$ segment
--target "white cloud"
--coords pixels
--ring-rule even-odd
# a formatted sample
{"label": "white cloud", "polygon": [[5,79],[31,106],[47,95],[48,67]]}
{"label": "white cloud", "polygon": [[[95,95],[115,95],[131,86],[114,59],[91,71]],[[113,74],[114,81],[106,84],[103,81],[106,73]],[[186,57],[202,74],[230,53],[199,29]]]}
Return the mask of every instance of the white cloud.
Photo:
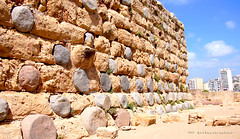
{"label": "white cloud", "polygon": [[194,60],[196,58],[196,54],[193,52],[188,52],[187,56],[188,54],[188,57],[189,60]]}
{"label": "white cloud", "polygon": [[193,33],[188,33],[187,37],[190,38],[196,37],[195,36],[195,34]]}
{"label": "white cloud", "polygon": [[224,56],[230,54],[234,52],[236,50],[231,46],[227,45],[224,41],[220,40],[221,41],[213,41],[205,45],[204,47],[207,51],[209,55],[209,56],[216,57]]}
{"label": "white cloud", "polygon": [[233,21],[229,21],[225,22],[226,27],[230,29],[234,29],[235,27],[235,22]]}

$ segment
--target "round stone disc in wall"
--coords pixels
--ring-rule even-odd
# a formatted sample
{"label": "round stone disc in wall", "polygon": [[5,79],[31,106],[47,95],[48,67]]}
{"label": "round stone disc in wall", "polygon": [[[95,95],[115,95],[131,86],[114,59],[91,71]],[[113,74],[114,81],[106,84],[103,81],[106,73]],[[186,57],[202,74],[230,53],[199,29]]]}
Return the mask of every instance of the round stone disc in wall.
{"label": "round stone disc in wall", "polygon": [[82,0],[82,2],[85,8],[90,11],[93,11],[97,9],[98,5],[96,0]]}
{"label": "round stone disc in wall", "polygon": [[75,88],[79,91],[85,93],[89,91],[90,82],[88,77],[86,73],[83,69],[77,69],[74,74],[73,81]]}
{"label": "round stone disc in wall", "polygon": [[149,92],[153,92],[153,86],[154,88],[152,78],[149,78],[147,82],[147,87]]}
{"label": "round stone disc in wall", "polygon": [[100,79],[100,83],[102,90],[106,92],[110,91],[112,85],[111,81],[109,77],[106,73],[102,73]]}
{"label": "round stone disc in wall", "polygon": [[3,121],[7,116],[9,111],[9,107],[8,102],[4,99],[0,98],[0,121]]}
{"label": "round stone disc in wall", "polygon": [[28,7],[24,6],[18,6],[14,8],[11,13],[11,18],[14,25],[17,30],[23,32],[27,32],[31,30],[32,30],[32,29],[34,25],[34,18],[31,12]]}
{"label": "round stone disc in wall", "polygon": [[127,92],[129,91],[130,85],[129,81],[127,77],[128,76],[121,76],[120,81],[121,79],[121,85],[122,91]]}
{"label": "round stone disc in wall", "polygon": [[53,55],[55,59],[56,63],[57,64],[63,66],[67,66],[69,64],[70,60],[70,53],[68,49],[61,45],[55,45],[53,51]]}
{"label": "round stone disc in wall", "polygon": [[18,77],[18,81],[19,83],[22,87],[23,88],[27,91],[33,91],[39,86],[40,82],[40,73],[35,67],[28,65],[26,65],[22,67],[19,73]]}
{"label": "round stone disc in wall", "polygon": [[125,55],[126,59],[131,60],[132,58],[132,53],[131,48],[127,47],[125,49]]}
{"label": "round stone disc in wall", "polygon": [[142,80],[140,79],[136,79],[136,87],[138,92],[143,92],[143,85],[144,85]]}
{"label": "round stone disc in wall", "polygon": [[69,100],[65,97],[60,95],[53,95],[51,96],[50,97],[50,106],[53,111],[58,115],[62,117],[67,117],[70,113],[70,111],[71,109]]}

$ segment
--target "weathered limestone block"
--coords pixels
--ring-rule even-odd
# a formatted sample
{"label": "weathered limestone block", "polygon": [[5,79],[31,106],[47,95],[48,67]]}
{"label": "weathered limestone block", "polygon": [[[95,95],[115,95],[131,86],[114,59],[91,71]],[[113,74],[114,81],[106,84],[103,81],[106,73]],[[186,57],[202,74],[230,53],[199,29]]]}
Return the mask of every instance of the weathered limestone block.
{"label": "weathered limestone block", "polygon": [[134,21],[141,26],[145,28],[147,28],[147,22],[146,18],[145,18],[142,16],[140,16],[142,15],[135,11],[136,10],[135,8],[132,13],[133,13],[132,16],[132,20]]}
{"label": "weathered limestone block", "polygon": [[5,124],[1,124],[0,129],[0,131],[1,139],[22,139],[22,134],[20,128],[21,128],[20,125],[21,124],[20,121],[12,121],[12,122]]}
{"label": "weathered limestone block", "polygon": [[56,18],[58,21],[62,21],[63,19],[63,9],[64,5],[63,7],[63,2],[58,0],[48,0],[47,3],[47,14],[52,17]]}
{"label": "weathered limestone block", "polygon": [[70,53],[68,49],[61,45],[55,45],[53,49],[53,55],[55,59],[56,63],[57,64],[63,66],[67,66],[69,64],[70,60]]}
{"label": "weathered limestone block", "polygon": [[28,115],[28,116],[24,118],[21,124],[21,128],[23,136],[23,138],[31,139],[38,138],[43,138],[56,139],[57,131],[56,133],[56,128],[54,124],[52,119],[46,115]]}
{"label": "weathered limestone block", "polygon": [[2,25],[13,26],[11,22],[10,23],[11,17],[10,12],[11,14],[10,10],[11,12],[11,7],[8,5],[7,5],[6,1],[0,1],[0,12],[1,10],[0,19],[0,24]]}
{"label": "weathered limestone block", "polygon": [[97,137],[102,138],[108,138],[113,139],[117,137],[118,135],[118,129],[114,126],[109,126],[107,127],[98,127],[96,133]]}
{"label": "weathered limestone block", "polygon": [[48,101],[50,94],[44,93],[33,94],[24,92],[19,93],[17,92],[11,92],[7,91],[5,92],[1,92],[0,97],[4,99],[8,102],[9,107],[11,111],[11,112],[6,119],[13,119],[13,120],[17,119],[21,119],[25,117],[31,113],[32,114],[43,114],[47,115],[52,116],[52,111]]}
{"label": "weathered limestone block", "polygon": [[130,122],[130,116],[128,112],[124,109],[119,109],[116,114],[115,116],[116,118],[115,117],[115,122],[118,127],[119,128],[123,126],[129,126]]}
{"label": "weathered limestone block", "polygon": [[0,113],[1,111],[0,116],[0,121],[3,121],[7,116],[9,112],[9,107],[8,102],[4,99],[0,98]]}
{"label": "weathered limestone block", "polygon": [[90,95],[88,96],[87,97],[79,94],[73,93],[63,93],[62,96],[64,96],[70,101],[71,107],[71,115],[73,116],[81,114],[81,113],[84,109],[92,104],[94,98],[92,98],[94,97]]}
{"label": "weathered limestone block", "polygon": [[144,93],[145,98],[149,106],[152,106],[154,103],[153,93]]}
{"label": "weathered limestone block", "polygon": [[75,116],[75,117],[60,119],[56,119],[54,120],[54,124],[56,127],[58,135],[58,138],[70,138],[68,137],[75,138],[80,138],[87,137],[89,136],[88,132],[83,125],[81,116]]}
{"label": "weathered limestone block", "polygon": [[109,9],[108,12],[108,18],[112,20],[111,21],[115,24],[116,27],[126,29],[130,29],[130,25],[131,26],[128,18],[125,17],[117,12],[113,10]]}
{"label": "weathered limestone block", "polygon": [[35,23],[33,29],[29,32],[31,33],[44,38],[62,41],[64,42],[79,43],[83,43],[84,41],[84,35],[86,32],[86,30],[76,26],[69,23],[63,22],[59,23],[55,18],[44,15],[40,13],[35,12],[34,15],[34,19]]}
{"label": "weathered limestone block", "polygon": [[129,74],[130,70],[130,63],[127,59],[117,58],[116,61],[118,65],[118,70],[117,74],[122,74],[126,75]]}
{"label": "weathered limestone block", "polygon": [[117,28],[116,27],[113,23],[109,22],[104,22],[103,27],[103,36],[104,36],[111,41],[115,40],[118,36]]}
{"label": "weathered limestone block", "polygon": [[124,76],[124,75],[120,77],[121,81],[121,87],[122,91],[127,92],[129,92],[130,86],[129,80],[128,80],[127,76]]}
{"label": "weathered limestone block", "polygon": [[6,57],[19,59],[30,60],[37,62],[40,62],[50,64],[55,64],[55,62],[54,58],[52,54],[53,45],[51,42],[44,40],[40,38],[36,38],[35,36],[31,35],[27,35],[17,32],[13,30],[7,30],[0,27],[1,40],[0,43],[0,56],[2,57]]}
{"label": "weathered limestone block", "polygon": [[127,31],[123,29],[118,29],[118,41],[123,44],[130,47],[132,46],[132,38],[133,40],[132,34]]}
{"label": "weathered limestone block", "polygon": [[119,9],[119,13],[125,17],[127,18],[131,18],[130,17],[129,7],[124,5],[120,5]]}
{"label": "weathered limestone block", "polygon": [[132,3],[133,9],[137,11],[138,13],[142,14],[143,11],[141,10],[144,8],[143,3],[139,0],[133,0]]}
{"label": "weathered limestone block", "polygon": [[93,65],[95,53],[95,50],[94,49],[87,46],[77,45],[72,47],[71,57],[73,65],[78,68],[87,69],[91,68]]}
{"label": "weathered limestone block", "polygon": [[225,116],[215,116],[213,120],[213,126],[226,126],[230,118],[231,117],[225,117],[227,116],[223,117]]}
{"label": "weathered limestone block", "polygon": [[38,66],[39,72],[40,70],[42,84],[37,91],[52,92],[76,92],[76,89],[74,88],[73,81],[73,71],[66,70],[66,69],[60,66],[56,65],[49,66],[40,64]]}
{"label": "weathered limestone block", "polygon": [[18,81],[21,86],[27,91],[33,91],[39,86],[40,82],[40,73],[35,67],[26,65],[22,67],[19,73],[18,77]]}
{"label": "weathered limestone block", "polygon": [[112,85],[111,81],[109,77],[106,73],[102,73],[100,77],[100,83],[102,90],[106,92],[110,91],[110,90],[112,86]]}
{"label": "weathered limestone block", "polygon": [[98,52],[96,52],[95,57],[94,66],[95,64],[96,69],[102,72],[106,72],[108,70],[109,64],[109,56],[106,54]]}
{"label": "weathered limestone block", "polygon": [[88,107],[81,113],[82,121],[82,122],[84,126],[87,130],[90,135],[95,134],[98,127],[106,127],[107,123],[107,119],[106,118],[105,113],[101,108],[97,107]]}
{"label": "weathered limestone block", "polygon": [[105,110],[109,110],[111,106],[111,101],[109,96],[104,94],[97,94],[94,99],[95,104],[99,107],[103,108]]}
{"label": "weathered limestone block", "polygon": [[94,46],[97,51],[100,52],[108,54],[110,53],[110,44],[109,40],[102,36],[97,37],[99,38],[95,38],[94,42]]}
{"label": "weathered limestone block", "polygon": [[23,6],[18,6],[14,8],[11,13],[11,18],[14,25],[17,30],[23,32],[27,32],[31,30],[32,30],[34,23],[34,19],[33,15],[29,9],[27,8],[29,7]]}
{"label": "weathered limestone block", "polygon": [[115,41],[112,41],[110,50],[111,52],[111,56],[115,56],[116,57],[124,55],[124,48],[125,50],[124,45],[121,44]]}
{"label": "weathered limestone block", "polygon": [[120,92],[121,90],[121,86],[120,77],[118,76],[111,75],[108,77],[110,77],[112,84],[112,90],[115,92]]}
{"label": "weathered limestone block", "polygon": [[131,125],[134,126],[139,126],[137,125],[146,126],[144,127],[149,126],[153,124],[156,124],[156,116],[154,116],[143,114],[136,114],[138,115],[134,115],[131,119]]}
{"label": "weathered limestone block", "polygon": [[73,81],[73,83],[76,89],[81,92],[86,93],[89,91],[89,79],[86,73],[83,69],[77,69],[74,74]]}
{"label": "weathered limestone block", "polygon": [[119,93],[115,95],[119,96],[118,97],[118,99],[122,107],[123,108],[127,108],[128,100],[126,94]]}
{"label": "weathered limestone block", "polygon": [[70,114],[71,106],[69,101],[66,97],[59,95],[54,95],[50,96],[50,103],[49,101],[51,109],[58,115],[62,117],[66,117]]}
{"label": "weathered limestone block", "polygon": [[134,92],[130,94],[132,95],[131,96],[135,102],[136,102],[138,106],[142,106],[142,101],[141,97],[139,93]]}

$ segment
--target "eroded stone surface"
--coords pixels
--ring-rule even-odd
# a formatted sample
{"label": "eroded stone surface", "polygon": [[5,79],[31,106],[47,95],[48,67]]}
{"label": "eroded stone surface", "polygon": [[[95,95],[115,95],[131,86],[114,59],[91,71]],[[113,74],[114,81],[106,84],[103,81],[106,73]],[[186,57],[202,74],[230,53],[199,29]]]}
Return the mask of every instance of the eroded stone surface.
{"label": "eroded stone surface", "polygon": [[50,96],[50,105],[52,110],[58,115],[62,117],[66,117],[70,114],[71,106],[69,101],[66,97],[59,95],[54,95]]}
{"label": "eroded stone surface", "polygon": [[106,138],[113,139],[117,137],[118,135],[118,129],[116,127],[112,126],[107,126],[109,127],[98,127],[96,132],[97,136],[97,137],[102,138]]}
{"label": "eroded stone surface", "polygon": [[82,122],[84,126],[87,130],[89,134],[95,134],[98,127],[106,127],[107,123],[107,119],[106,118],[105,113],[101,108],[97,107],[88,107],[81,113],[82,121]]}
{"label": "eroded stone surface", "polygon": [[22,67],[19,73],[18,77],[18,81],[21,86],[27,91],[33,91],[39,86],[40,82],[40,73],[35,67],[28,65],[26,65]]}
{"label": "eroded stone surface", "polygon": [[56,139],[57,131],[56,133],[56,128],[54,124],[52,119],[49,117],[45,115],[28,115],[28,116],[24,118],[21,124],[21,128],[23,136],[23,138],[29,139],[44,138],[52,139]]}
{"label": "eroded stone surface", "polygon": [[31,30],[32,30],[32,29],[34,25],[34,18],[31,12],[28,8],[29,7],[23,6],[18,6],[16,7],[12,10],[11,16],[12,20],[12,21],[16,29],[22,32],[27,32]]}

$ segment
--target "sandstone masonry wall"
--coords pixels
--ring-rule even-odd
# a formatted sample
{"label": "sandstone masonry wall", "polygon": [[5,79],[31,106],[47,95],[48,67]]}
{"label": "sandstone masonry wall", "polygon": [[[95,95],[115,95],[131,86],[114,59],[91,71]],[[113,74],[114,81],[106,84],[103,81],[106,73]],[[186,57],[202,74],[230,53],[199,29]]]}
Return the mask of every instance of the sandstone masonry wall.
{"label": "sandstone masonry wall", "polygon": [[[185,86],[188,73],[188,63],[186,43],[184,35],[184,25],[171,13],[164,8],[161,3],[155,0],[10,0],[0,0],[0,97],[7,100],[10,110],[6,120],[20,120],[31,114],[43,114],[55,118],[60,115],[49,105],[51,96],[60,94],[66,102],[69,101],[71,110],[70,117],[80,115],[85,108],[91,106],[96,106],[101,107],[96,98],[96,94],[105,94],[110,97],[110,107],[120,108],[126,108],[126,105],[132,102],[136,103],[140,106],[157,106],[163,104],[163,101],[190,100],[189,94],[177,92],[188,92]],[[120,94],[124,94],[123,100],[128,100],[123,104]],[[60,121],[57,125],[62,126]],[[85,132],[83,136],[87,136]]]}

